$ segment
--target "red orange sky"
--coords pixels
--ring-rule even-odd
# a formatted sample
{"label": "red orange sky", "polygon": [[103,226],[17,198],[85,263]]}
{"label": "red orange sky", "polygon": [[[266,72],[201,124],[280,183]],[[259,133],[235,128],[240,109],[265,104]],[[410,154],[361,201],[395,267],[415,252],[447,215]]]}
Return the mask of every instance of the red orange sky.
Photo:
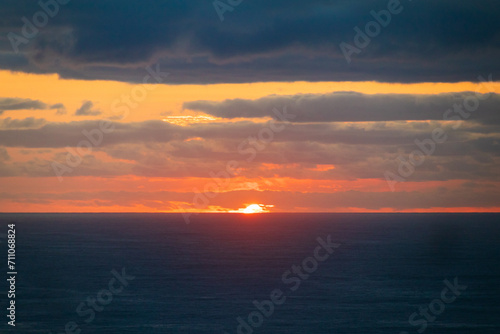
{"label": "red orange sky", "polygon": [[[248,136],[270,126],[267,118],[219,118],[183,107],[185,103],[192,101],[211,101],[215,103],[235,99],[251,101],[269,96],[320,95],[349,91],[370,95],[377,94],[433,95],[478,90],[480,85],[470,82],[444,83],[394,84],[371,82],[275,82],[244,84],[179,85],[162,84],[149,86],[147,96],[121,120],[114,117],[113,102],[130,93],[136,85],[112,81],[65,80],[53,75],[38,75],[0,71],[3,98],[44,102],[47,108],[5,110],[0,117],[1,131],[8,140],[0,143],[2,158],[0,162],[0,212],[233,212],[254,204],[267,205],[265,212],[500,212],[498,192],[500,180],[473,176],[482,170],[487,158],[495,165],[498,160],[495,154],[482,152],[460,156],[456,149],[461,143],[492,137],[491,133],[481,134],[473,127],[463,126],[452,141],[453,159],[446,154],[430,157],[415,177],[399,183],[395,193],[389,188],[384,173],[398,153],[409,149],[409,145],[398,141],[405,128],[415,131],[443,122],[435,121],[360,122],[335,122],[335,129],[325,133],[325,138],[341,131],[345,134],[371,132],[378,137],[392,135],[392,143],[366,143],[324,142],[306,137],[314,123],[289,123],[249,161],[237,148]],[[79,142],[86,139],[80,131],[94,129],[99,120],[110,118],[116,125],[114,133],[104,134],[102,143],[92,147],[92,151],[59,180],[54,170],[53,161],[64,165],[68,149],[76,150]],[[227,180],[219,177],[229,161],[237,161],[238,174]],[[448,167],[453,174],[460,158],[471,169],[470,173],[457,173],[449,177],[443,176]],[[92,101],[88,116],[74,114],[87,101]],[[500,82],[488,85],[488,92],[500,93]],[[472,166],[475,158],[482,165]],[[60,104],[65,108],[49,107]],[[68,136],[62,139],[58,132]]]}

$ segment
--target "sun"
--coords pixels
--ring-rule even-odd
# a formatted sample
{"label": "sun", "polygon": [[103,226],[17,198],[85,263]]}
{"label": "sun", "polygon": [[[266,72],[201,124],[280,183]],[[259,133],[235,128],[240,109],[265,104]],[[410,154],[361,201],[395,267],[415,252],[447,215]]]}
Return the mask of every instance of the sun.
{"label": "sun", "polygon": [[263,208],[258,204],[252,204],[246,207],[246,208],[241,211],[246,214],[260,213],[265,212]]}
{"label": "sun", "polygon": [[275,206],[273,205],[258,204],[254,203],[255,204],[250,204],[243,208],[239,208],[238,210],[232,210],[227,212],[240,213],[249,214],[266,213],[270,213],[269,208],[273,208]]}

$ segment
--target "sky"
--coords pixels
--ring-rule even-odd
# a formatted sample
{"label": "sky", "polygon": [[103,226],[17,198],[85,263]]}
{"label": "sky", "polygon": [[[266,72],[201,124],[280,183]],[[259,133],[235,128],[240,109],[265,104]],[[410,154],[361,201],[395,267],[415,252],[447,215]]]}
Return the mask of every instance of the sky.
{"label": "sky", "polygon": [[4,0],[0,14],[0,212],[496,212],[500,212],[500,3],[494,0],[474,1],[434,1],[260,0],[120,1],[43,0],[35,1]]}

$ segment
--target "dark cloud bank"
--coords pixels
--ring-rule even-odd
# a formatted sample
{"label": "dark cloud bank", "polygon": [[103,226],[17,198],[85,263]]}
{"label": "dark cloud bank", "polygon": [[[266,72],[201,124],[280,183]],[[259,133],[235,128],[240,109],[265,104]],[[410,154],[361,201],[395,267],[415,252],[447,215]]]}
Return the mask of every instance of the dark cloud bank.
{"label": "dark cloud bank", "polygon": [[[495,79],[500,72],[500,4],[497,0],[471,1],[415,1],[401,0],[398,14],[392,14],[390,22],[366,45],[355,44],[356,26],[364,31],[367,23],[374,20],[373,11],[377,13],[388,8],[389,1],[302,0],[244,1],[230,12],[226,12],[222,23],[211,1],[193,0],[151,1],[145,2],[116,0],[100,2],[98,6],[93,2],[73,0],[59,8],[58,13],[48,21],[28,43],[19,44],[19,53],[15,53],[8,38],[10,32],[21,36],[24,16],[30,21],[41,8],[35,1],[6,1],[2,6],[0,35],[0,68],[35,73],[58,73],[64,77],[91,79],[108,79],[128,81],[141,81],[145,74],[144,67],[159,61],[162,69],[171,73],[172,83],[203,83],[307,80],[316,81],[374,80],[392,82],[440,82],[475,81],[478,75],[492,73]],[[339,46],[343,42],[359,48],[360,52],[351,55],[352,61],[348,64]]]}

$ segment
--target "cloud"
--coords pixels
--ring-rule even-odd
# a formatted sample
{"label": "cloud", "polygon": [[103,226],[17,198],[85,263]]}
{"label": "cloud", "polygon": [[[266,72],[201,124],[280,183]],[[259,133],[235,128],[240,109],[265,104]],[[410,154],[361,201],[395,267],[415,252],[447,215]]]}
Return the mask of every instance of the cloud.
{"label": "cloud", "polygon": [[[89,131],[96,129],[100,129],[100,121],[96,120],[94,121],[86,121],[63,123],[49,123],[38,129],[15,130],[9,129],[0,131],[0,141],[2,145],[16,147],[36,147],[40,148],[45,147],[55,148],[68,146],[75,147],[80,141],[88,139],[82,133],[84,130]],[[150,142],[167,142],[177,137],[185,138],[189,138],[190,134],[184,131],[181,127],[173,125],[160,121],[148,121],[137,123],[114,123],[114,132],[106,134],[102,145],[109,145],[117,143]]]}
{"label": "cloud", "polygon": [[12,119],[9,117],[4,119],[0,119],[0,129],[9,129],[32,128],[38,128],[45,124],[46,124],[46,120],[41,118],[27,117],[29,118],[21,119]]}
{"label": "cloud", "polygon": [[[331,123],[297,123],[274,135],[272,144],[283,142],[331,144],[364,145],[412,145],[415,138],[428,137],[434,128],[441,127],[448,133],[448,142],[463,142],[467,141],[476,142],[482,147],[490,147],[490,141],[498,139],[499,127],[494,125],[481,125],[473,122],[458,129],[453,129],[451,124],[436,121],[425,124],[397,122],[382,124],[358,123],[353,124]],[[180,126],[161,121],[146,121],[127,123],[113,123],[114,131],[105,134],[101,146],[129,143],[166,143],[198,138],[216,141],[223,147],[234,146],[252,137],[256,137],[263,128],[270,128],[270,123],[255,123],[246,121],[227,123],[203,123],[186,126]],[[100,120],[63,123],[48,123],[37,129],[25,129],[21,130],[7,129],[0,131],[0,142],[7,147],[53,148],[70,146],[74,147],[82,140],[87,140],[82,131],[89,131],[100,128]],[[190,145],[195,145],[198,141],[189,141]]]}
{"label": "cloud", "polygon": [[[102,153],[85,157],[85,162],[73,171],[70,176],[86,175],[99,176],[122,175],[145,175],[153,177],[208,177],[210,171],[223,171],[228,161],[237,160],[244,169],[244,176],[258,178],[286,177],[296,179],[367,179],[380,178],[386,170],[398,170],[398,156],[406,157],[417,148],[414,139],[422,140],[431,138],[433,129],[440,127],[447,133],[447,141],[436,146],[435,152],[427,158],[411,177],[411,181],[442,180],[499,180],[498,167],[500,160],[500,130],[498,125],[469,122],[454,130],[450,123],[436,121],[426,122],[344,123],[296,123],[275,134],[273,139],[268,145],[250,144],[269,123],[236,122],[226,123],[205,123],[180,126],[160,121],[148,121],[136,123],[114,123],[114,131],[103,135],[102,143],[92,147],[92,152]],[[49,123],[37,129],[0,129],[0,143],[6,147],[49,148],[57,150],[58,154],[54,159],[64,164],[67,157],[66,147],[76,148],[78,144],[89,139],[83,134],[99,128],[99,120],[64,123]],[[28,164],[22,163],[2,173],[25,173],[31,176],[49,176],[53,174],[49,161],[34,160]],[[311,170],[308,166],[317,164],[335,165],[334,170],[322,171]],[[270,170],[263,164],[272,164],[278,167]],[[252,150],[256,155],[250,160]],[[298,164],[294,168],[289,164]]]}
{"label": "cloud", "polygon": [[[335,92],[330,94],[283,96],[270,96],[255,100],[232,99],[220,102],[204,101],[193,101],[184,103],[183,108],[192,110],[201,111],[214,116],[224,118],[254,118],[271,117],[279,120],[274,110],[278,107],[279,111],[284,106],[292,106],[288,113],[298,115],[288,121],[295,122],[373,122],[426,120],[443,120],[443,116],[447,110],[454,109],[455,104],[462,113],[451,112],[447,118],[458,117],[465,120],[465,115],[469,115],[470,119],[486,123],[500,124],[500,94],[480,95],[479,101],[473,92],[448,93],[433,95],[385,94],[371,95],[353,92]],[[472,113],[467,111],[463,105],[464,100],[475,99],[478,104],[477,110]]]}
{"label": "cloud", "polygon": [[56,115],[64,115],[68,112],[67,111],[65,107],[62,103],[58,103],[51,106],[51,109],[57,109]]}
{"label": "cloud", "polygon": [[52,105],[50,105],[41,101],[24,98],[0,98],[0,115],[6,111],[17,110],[26,110],[24,109],[33,110],[37,110],[56,109],[60,110],[64,110],[65,106],[61,103],[59,103]]}
{"label": "cloud", "polygon": [[[351,65],[347,63],[338,44],[343,42],[354,45],[355,26],[364,31],[366,23],[375,20],[369,12],[387,9],[387,0],[363,0],[350,2],[343,0],[310,0],[246,1],[225,14],[225,20],[221,23],[211,1],[200,0],[184,1],[151,0],[147,6],[141,2],[112,0],[104,3],[98,9],[90,3],[69,2],[29,44],[21,46],[21,53],[15,55],[8,40],[0,41],[0,68],[36,73],[57,73],[66,78],[107,79],[140,82],[144,75],[144,66],[160,61],[162,68],[169,71],[177,83],[251,82],[262,81],[361,81],[418,82],[427,81],[440,82],[476,80],[479,74],[493,73],[496,78],[500,72],[500,65],[497,60],[500,55],[500,8],[496,0],[484,0],[479,3],[447,0],[435,1],[401,1],[403,12],[391,17],[391,22],[357,54],[353,55]],[[10,1],[4,5],[0,18],[3,23],[2,35],[12,32],[21,33],[23,16],[30,17],[40,9],[36,2],[29,3]]]}
{"label": "cloud", "polygon": [[0,115],[5,111],[10,110],[18,110],[29,109],[33,110],[38,109],[47,109],[48,105],[38,100],[25,99],[21,98],[0,98]]}
{"label": "cloud", "polygon": [[79,109],[77,109],[74,115],[79,116],[94,116],[102,114],[101,110],[93,109],[93,102],[89,101],[84,101],[82,105]]}

